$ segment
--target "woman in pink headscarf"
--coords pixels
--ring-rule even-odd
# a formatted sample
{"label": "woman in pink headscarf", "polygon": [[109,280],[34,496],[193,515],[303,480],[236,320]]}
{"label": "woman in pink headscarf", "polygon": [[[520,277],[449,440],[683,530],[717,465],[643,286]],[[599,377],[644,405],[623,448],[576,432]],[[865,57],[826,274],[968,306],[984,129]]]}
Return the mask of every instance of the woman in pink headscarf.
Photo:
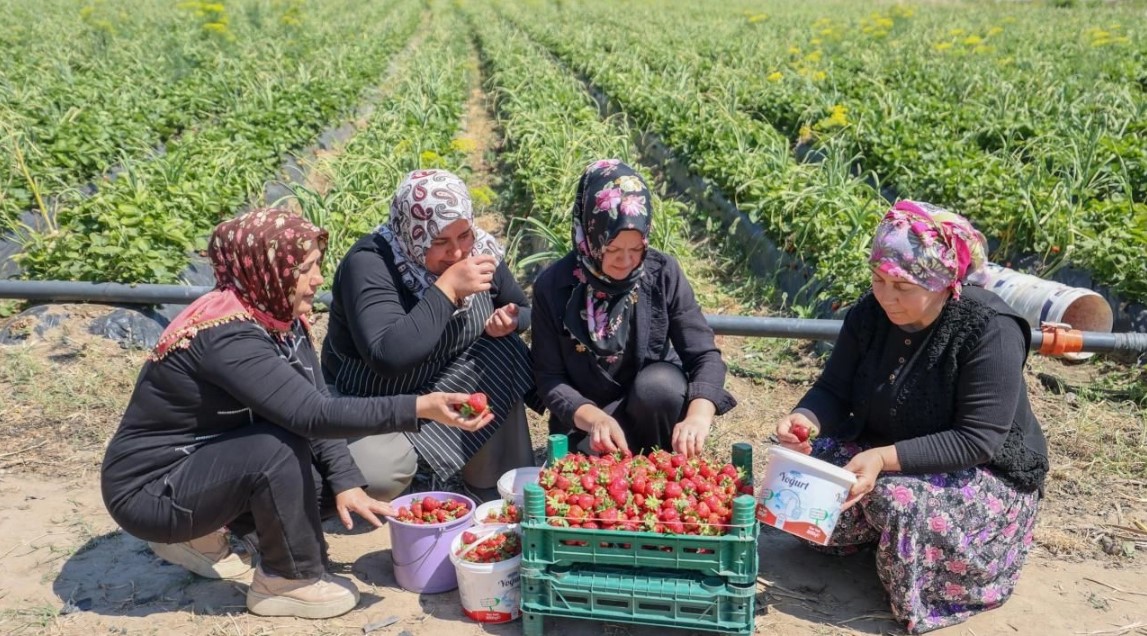
{"label": "woman in pink headscarf", "polygon": [[[872,287],[849,312],[823,374],[790,414],[777,424],[776,435],[781,445],[840,465],[857,476],[827,551],[846,554],[871,543],[876,548],[878,571],[895,615],[913,634],[962,622],[972,614],[1001,605],[1012,593],[1031,542],[1032,530],[1048,466],[1046,441],[1029,404],[1022,371],[1030,343],[1030,325],[996,295],[984,289],[985,240],[964,217],[925,203],[901,200],[885,216],[876,230],[870,259]],[[803,426],[815,439],[804,440],[793,432]]]}

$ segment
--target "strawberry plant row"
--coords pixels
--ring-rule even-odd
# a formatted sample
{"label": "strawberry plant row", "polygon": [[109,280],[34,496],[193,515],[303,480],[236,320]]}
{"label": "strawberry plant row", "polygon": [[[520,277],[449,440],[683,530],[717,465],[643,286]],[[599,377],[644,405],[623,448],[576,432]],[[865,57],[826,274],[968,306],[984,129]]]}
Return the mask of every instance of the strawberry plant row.
{"label": "strawberry plant row", "polygon": [[[1122,12],[1038,12],[1046,21],[1008,8],[970,17],[941,8],[893,8],[882,14],[863,7],[850,12],[816,2],[765,14],[730,6],[728,12],[698,14],[673,1],[622,9],[598,1],[558,7],[525,7],[510,0],[504,13],[608,92],[642,124],[664,136],[682,155],[693,156],[695,169],[731,192],[779,242],[788,241],[840,282],[831,291],[846,296],[865,286],[864,256],[871,223],[850,224],[855,217],[831,213],[832,206],[794,204],[863,167],[900,196],[935,200],[967,214],[988,234],[1001,257],[1018,252],[1037,252],[1048,267],[1071,262],[1091,270],[1100,281],[1134,298],[1147,298],[1147,274],[1134,263],[1147,235],[1147,210],[1142,204],[1147,99],[1143,98],[1147,68],[1135,52],[1142,36]],[[773,180],[793,169],[788,163],[756,164],[750,175],[724,170],[719,156],[708,161],[707,144],[739,161],[770,143],[784,156],[795,143],[799,154],[820,157],[819,176],[781,186],[782,197],[752,188],[754,178]],[[723,138],[708,110],[738,121],[738,134]],[[639,33],[618,19],[621,12],[650,26]],[[883,205],[876,196],[853,191],[857,200]],[[595,29],[575,29],[590,22]]]}
{"label": "strawberry plant row", "polygon": [[[292,71],[304,57],[331,38],[341,38],[352,23],[340,12],[301,14],[286,2],[267,7],[251,1],[227,6],[237,19],[227,20],[225,31],[208,31],[190,3],[151,4],[144,8],[119,0],[92,4],[77,12],[75,2],[50,1],[35,4],[36,19],[14,21],[27,29],[12,29],[12,21],[0,26],[0,38],[13,54],[0,81],[0,119],[9,123],[1,135],[6,159],[0,162],[0,224],[11,223],[19,211],[49,203],[65,191],[94,180],[119,160],[145,157],[182,131],[217,117],[227,117],[249,91],[259,88],[264,76]],[[20,15],[34,5],[20,5],[12,8]]]}
{"label": "strawberry plant row", "polygon": [[239,99],[227,118],[187,133],[169,145],[166,154],[148,162],[128,162],[123,175],[95,193],[60,210],[58,233],[31,236],[22,258],[25,269],[34,277],[129,282],[172,282],[183,267],[189,250],[198,246],[212,226],[250,200],[279,165],[284,154],[301,147],[358,101],[365,87],[378,80],[391,54],[407,42],[419,19],[419,4],[408,1],[385,7],[359,0],[341,0],[342,9],[358,15],[356,36],[331,39],[308,53],[306,60],[259,79],[259,83]]}
{"label": "strawberry plant row", "polygon": [[393,79],[385,84],[373,111],[357,132],[342,148],[320,159],[312,167],[312,185],[293,188],[296,201],[305,216],[331,232],[329,255],[324,265],[329,282],[339,259],[354,242],[388,218],[390,201],[396,188],[408,171],[424,168],[443,168],[459,174],[465,174],[465,145],[459,137],[469,85],[477,69],[466,60],[470,52],[469,41],[460,35],[464,27],[458,14],[444,2],[431,3],[435,18],[429,21],[420,41],[395,59]]}

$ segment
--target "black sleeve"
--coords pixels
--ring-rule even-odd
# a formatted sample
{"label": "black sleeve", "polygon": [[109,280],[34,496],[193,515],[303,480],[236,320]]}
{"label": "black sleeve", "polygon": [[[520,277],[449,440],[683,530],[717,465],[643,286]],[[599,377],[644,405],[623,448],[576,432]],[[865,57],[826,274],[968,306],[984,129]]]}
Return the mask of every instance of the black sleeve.
{"label": "black sleeve", "polygon": [[800,401],[794,410],[804,410],[811,414],[822,435],[836,438],[843,432],[843,426],[852,412],[851,403],[852,383],[861,360],[861,353],[858,336],[859,312],[855,306],[846,315],[840,332],[823,371],[812,387]]}
{"label": "black sleeve", "polygon": [[265,419],[308,439],[344,438],[400,431],[418,431],[415,395],[362,398],[343,397],[333,398],[326,395],[283,360],[265,332],[253,324],[248,328],[223,331],[215,338],[197,338],[194,342],[206,348],[201,355],[199,371],[203,378],[225,390],[237,400]]}
{"label": "black sleeve", "polygon": [[688,379],[687,402],[697,398],[706,398],[714,404],[718,415],[726,413],[736,405],[736,400],[724,387],[727,368],[716,345],[713,330],[708,324],[685,276],[674,258],[667,255],[665,269],[666,292],[669,316],[669,336],[675,350],[681,358]]}
{"label": "black sleeve", "polygon": [[1015,419],[1021,396],[1027,389],[1023,380],[1023,368],[1027,354],[1027,342],[1018,322],[1011,317],[1000,315],[994,318],[975,347],[960,362],[957,386],[956,411],[951,429],[895,443],[902,471],[906,473],[925,474],[955,471],[986,463],[991,460],[1002,445]]}
{"label": "black sleeve", "polygon": [[408,314],[400,299],[399,281],[395,280],[380,255],[367,251],[360,251],[352,254],[343,262],[339,276],[339,302],[343,305],[349,331],[359,356],[376,373],[384,377],[402,375],[424,362],[437,345],[456,308],[444,293],[433,285]]}
{"label": "black sleeve", "polygon": [[553,308],[557,306],[564,306],[564,302],[556,303],[549,298],[554,291],[547,282],[552,278],[542,274],[535,283],[534,294],[531,358],[538,395],[548,410],[564,425],[573,427],[574,414],[579,407],[594,402],[585,397],[570,381],[567,375],[561,349],[562,332],[559,320]]}
{"label": "black sleeve", "polygon": [[316,465],[320,473],[336,495],[352,488],[366,486],[367,482],[350,454],[345,439],[324,439],[322,440],[312,440],[310,444]]}
{"label": "black sleeve", "polygon": [[513,303],[519,308],[517,333],[521,333],[529,329],[531,325],[532,310],[524,292],[504,260],[498,266],[494,275],[491,288],[491,296],[495,309]]}

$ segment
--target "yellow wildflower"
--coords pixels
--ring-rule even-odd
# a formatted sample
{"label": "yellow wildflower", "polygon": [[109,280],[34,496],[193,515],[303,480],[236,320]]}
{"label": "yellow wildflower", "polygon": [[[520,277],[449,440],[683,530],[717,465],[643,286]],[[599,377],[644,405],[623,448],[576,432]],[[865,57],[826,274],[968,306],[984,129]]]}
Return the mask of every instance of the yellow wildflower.
{"label": "yellow wildflower", "polygon": [[779,71],[775,71],[768,75],[766,79],[771,82],[780,82],[783,78],[783,74]]}

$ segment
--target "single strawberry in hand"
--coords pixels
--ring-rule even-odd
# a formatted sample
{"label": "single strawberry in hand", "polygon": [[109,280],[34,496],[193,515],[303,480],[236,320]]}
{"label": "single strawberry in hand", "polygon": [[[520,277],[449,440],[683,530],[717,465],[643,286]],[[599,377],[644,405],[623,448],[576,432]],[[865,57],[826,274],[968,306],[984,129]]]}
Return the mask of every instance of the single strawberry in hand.
{"label": "single strawberry in hand", "polygon": [[483,414],[488,409],[487,396],[483,393],[472,393],[466,402],[460,407],[459,411],[463,417],[470,418]]}
{"label": "single strawberry in hand", "polygon": [[791,426],[790,431],[797,439],[801,443],[815,439],[817,435],[817,431],[803,424],[796,423]]}

